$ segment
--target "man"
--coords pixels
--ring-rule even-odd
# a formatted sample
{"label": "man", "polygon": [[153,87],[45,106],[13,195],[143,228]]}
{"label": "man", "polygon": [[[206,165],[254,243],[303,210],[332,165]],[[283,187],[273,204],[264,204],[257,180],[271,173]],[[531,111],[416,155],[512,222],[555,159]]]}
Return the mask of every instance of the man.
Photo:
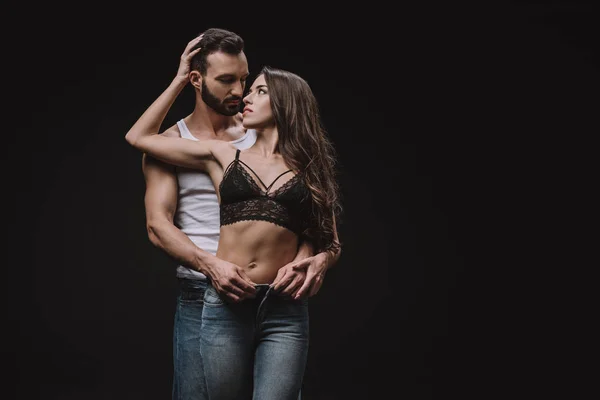
{"label": "man", "polygon": [[[173,399],[201,399],[206,398],[199,342],[204,292],[208,277],[219,294],[235,302],[254,295],[255,286],[240,267],[216,257],[220,223],[217,196],[210,177],[199,171],[175,167],[144,155],[143,168],[146,185],[145,202],[148,234],[152,243],[176,260],[179,291],[174,323],[173,344],[174,362]],[[242,38],[232,32],[221,29],[209,29],[190,42],[182,55],[176,79],[184,85],[188,82],[194,87],[196,98],[195,107],[192,113],[164,131],[161,135],[182,137],[192,140],[216,139],[229,141],[242,150],[251,147],[257,138],[253,130],[245,131],[239,111],[249,71]],[[309,245],[303,243],[294,262],[281,268],[273,284],[274,289],[291,296],[312,296],[320,289],[325,271],[338,260],[339,254],[321,253],[313,256]]]}

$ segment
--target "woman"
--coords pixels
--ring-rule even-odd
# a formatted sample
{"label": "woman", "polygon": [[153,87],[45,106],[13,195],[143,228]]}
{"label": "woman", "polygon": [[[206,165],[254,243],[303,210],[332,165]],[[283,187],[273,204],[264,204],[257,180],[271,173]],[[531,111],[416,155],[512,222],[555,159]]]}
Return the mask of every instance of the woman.
{"label": "woman", "polygon": [[[221,210],[221,223],[217,257],[241,266],[257,288],[254,298],[233,304],[220,297],[210,283],[205,293],[201,349],[210,399],[243,399],[252,397],[263,400],[297,399],[302,382],[308,351],[308,302],[306,297],[298,299],[277,295],[272,286],[279,269],[293,260],[302,241],[310,242],[315,252],[326,251],[337,257],[341,251],[335,222],[340,210],[338,186],[334,174],[334,152],[321,123],[316,100],[307,82],[291,72],[264,67],[244,98],[243,126],[257,131],[256,143],[250,148],[240,151],[229,143],[217,140],[191,141],[179,138],[163,137],[136,125],[125,135],[128,142],[139,150],[164,161],[178,166],[201,169],[207,172],[216,188]],[[167,92],[148,111],[163,119],[178,93]]]}

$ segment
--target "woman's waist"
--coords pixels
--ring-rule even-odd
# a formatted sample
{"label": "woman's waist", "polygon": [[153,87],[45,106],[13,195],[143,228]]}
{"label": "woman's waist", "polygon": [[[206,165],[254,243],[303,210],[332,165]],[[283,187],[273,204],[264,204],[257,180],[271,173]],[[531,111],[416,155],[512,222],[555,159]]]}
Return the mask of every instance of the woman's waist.
{"label": "woman's waist", "polygon": [[270,283],[275,277],[279,269],[294,259],[297,253],[298,241],[297,236],[291,231],[264,221],[246,221],[220,228],[221,234],[217,253],[218,257],[242,267],[255,283]]}
{"label": "woman's waist", "polygon": [[283,249],[273,248],[261,248],[260,250],[249,252],[237,250],[217,250],[217,257],[241,267],[254,283],[271,283],[276,276],[279,269],[289,263],[295,258],[296,252],[295,248],[288,251],[280,251]]}

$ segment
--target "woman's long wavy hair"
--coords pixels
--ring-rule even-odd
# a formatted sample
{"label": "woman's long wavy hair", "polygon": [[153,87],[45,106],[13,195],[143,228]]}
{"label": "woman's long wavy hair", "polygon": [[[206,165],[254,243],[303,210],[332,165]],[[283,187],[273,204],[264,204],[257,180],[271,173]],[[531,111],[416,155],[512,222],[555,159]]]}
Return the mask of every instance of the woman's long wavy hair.
{"label": "woman's long wavy hair", "polygon": [[304,181],[310,191],[313,202],[313,218],[304,234],[313,244],[316,252],[327,250],[337,250],[341,244],[334,237],[334,225],[339,219],[342,208],[340,200],[339,185],[336,178],[337,167],[336,152],[323,126],[317,101],[308,83],[296,74],[283,70],[265,66],[258,75],[264,75],[269,92],[270,102],[279,135],[278,149],[284,159],[295,172],[303,174]]}

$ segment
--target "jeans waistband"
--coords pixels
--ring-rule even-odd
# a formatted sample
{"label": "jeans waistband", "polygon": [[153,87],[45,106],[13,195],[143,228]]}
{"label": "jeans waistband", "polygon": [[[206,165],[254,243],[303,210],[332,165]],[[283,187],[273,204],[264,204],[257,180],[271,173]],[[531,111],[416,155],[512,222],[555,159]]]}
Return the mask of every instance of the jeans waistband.
{"label": "jeans waistband", "polygon": [[178,278],[177,277],[179,287],[183,289],[196,289],[201,288],[205,289],[208,283],[208,280],[200,279]]}

